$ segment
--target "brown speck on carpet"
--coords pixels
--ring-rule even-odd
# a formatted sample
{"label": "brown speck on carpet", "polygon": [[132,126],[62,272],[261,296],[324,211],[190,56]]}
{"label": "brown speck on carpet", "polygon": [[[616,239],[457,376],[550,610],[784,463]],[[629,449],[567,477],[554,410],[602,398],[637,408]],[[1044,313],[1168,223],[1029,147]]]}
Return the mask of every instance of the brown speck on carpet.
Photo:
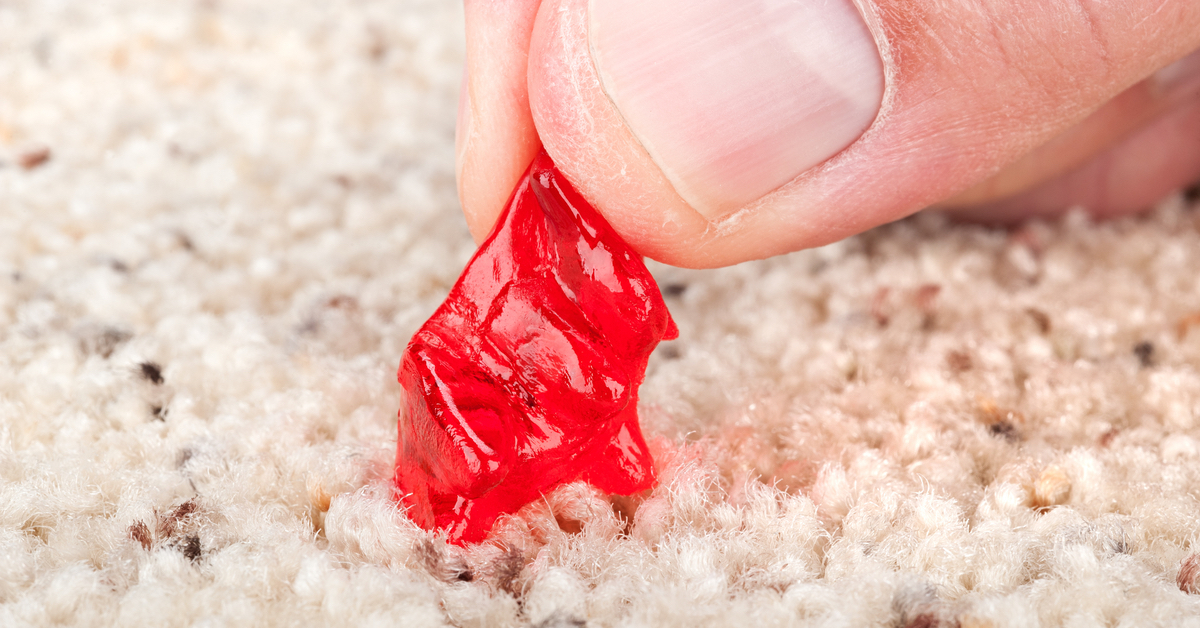
{"label": "brown speck on carpet", "polygon": [[146,380],[155,385],[161,385],[164,381],[161,370],[161,366],[154,362],[141,362],[138,367],[141,376]]}
{"label": "brown speck on carpet", "polygon": [[46,164],[51,158],[51,152],[49,148],[44,147],[40,147],[22,152],[17,158],[17,163],[23,170],[32,170],[40,167]]}

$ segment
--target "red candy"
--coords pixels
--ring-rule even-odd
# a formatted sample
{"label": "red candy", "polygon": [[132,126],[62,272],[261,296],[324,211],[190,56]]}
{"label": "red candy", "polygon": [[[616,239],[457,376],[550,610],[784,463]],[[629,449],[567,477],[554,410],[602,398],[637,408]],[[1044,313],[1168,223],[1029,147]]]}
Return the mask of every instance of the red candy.
{"label": "red candy", "polygon": [[394,483],[413,520],[426,529],[444,529],[453,543],[481,541],[499,515],[514,512],[559,484],[582,479],[609,493],[630,494],[650,487],[654,481],[652,462],[638,425],[637,394],[650,353],[659,341],[679,335],[654,280],[639,257],[568,183],[545,152],[541,151],[517,186],[498,224],[471,260],[444,303],[413,337],[402,359],[398,376],[406,395],[400,418]]}

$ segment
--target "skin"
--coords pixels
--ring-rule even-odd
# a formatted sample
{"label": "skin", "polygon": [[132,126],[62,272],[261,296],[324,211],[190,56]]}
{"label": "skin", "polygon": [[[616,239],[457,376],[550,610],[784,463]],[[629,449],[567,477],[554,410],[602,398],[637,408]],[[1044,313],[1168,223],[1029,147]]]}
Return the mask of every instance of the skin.
{"label": "skin", "polygon": [[858,3],[883,57],[886,81],[882,110],[867,131],[839,154],[731,214],[711,222],[685,203],[627,128],[602,88],[588,50],[586,0],[465,0],[467,60],[457,139],[459,193],[468,224],[477,241],[486,237],[519,176],[542,144],[564,173],[634,249],[658,261],[685,267],[717,267],[826,244],[932,206],[985,222],[1011,222],[1034,215],[1051,215],[1081,204],[1100,218],[1145,210],[1168,193],[1200,179],[1200,3],[1191,0],[1075,0],[1069,3],[1031,0],[862,0]]}

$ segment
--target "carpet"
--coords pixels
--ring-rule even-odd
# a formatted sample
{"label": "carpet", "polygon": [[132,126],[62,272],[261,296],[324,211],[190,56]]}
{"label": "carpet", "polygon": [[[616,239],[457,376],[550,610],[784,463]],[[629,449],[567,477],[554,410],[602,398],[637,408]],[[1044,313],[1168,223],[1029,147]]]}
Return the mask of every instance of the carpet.
{"label": "carpet", "polygon": [[652,265],[681,333],[651,358],[640,411],[661,482],[650,494],[612,498],[582,484],[567,484],[498,524],[491,542],[460,548],[414,526],[391,499],[389,483],[400,395],[394,372],[408,338],[441,301],[474,248],[457,206],[453,176],[453,129],[462,55],[460,6],[452,0],[188,0],[3,0],[0,8],[0,625],[391,626],[1175,626],[1200,624],[1200,211],[1181,193],[1141,218],[1094,224],[1081,212],[1004,232],[924,214],[824,248],[710,272]]}

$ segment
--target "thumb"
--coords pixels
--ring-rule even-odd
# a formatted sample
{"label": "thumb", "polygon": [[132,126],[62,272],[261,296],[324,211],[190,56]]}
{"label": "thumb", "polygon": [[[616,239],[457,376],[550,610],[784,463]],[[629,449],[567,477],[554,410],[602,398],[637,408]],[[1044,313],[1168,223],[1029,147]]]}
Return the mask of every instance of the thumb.
{"label": "thumb", "polygon": [[665,262],[687,266],[719,266],[828,243],[903,216],[969,188],[1085,118],[1128,87],[1200,46],[1200,4],[1190,0],[1077,0],[1073,2],[956,0],[782,2],[765,0],[543,0],[528,45],[528,102],[538,135],[560,168],[636,249]]}

